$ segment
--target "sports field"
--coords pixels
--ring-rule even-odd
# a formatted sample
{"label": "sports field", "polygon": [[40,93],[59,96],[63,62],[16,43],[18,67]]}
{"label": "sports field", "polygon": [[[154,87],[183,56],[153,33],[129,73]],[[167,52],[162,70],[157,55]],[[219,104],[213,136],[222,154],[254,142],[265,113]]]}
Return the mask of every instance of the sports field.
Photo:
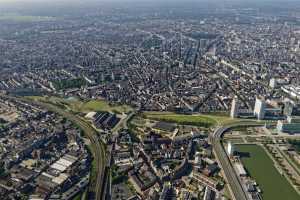
{"label": "sports field", "polygon": [[263,192],[262,194],[263,200],[299,200],[300,196],[297,193],[292,187],[285,177],[279,173],[277,169],[276,169],[272,160],[267,154],[261,146],[255,145],[237,145],[237,149],[239,152],[248,153],[250,154],[249,157],[242,157],[242,161],[245,167],[252,178],[254,178]]}

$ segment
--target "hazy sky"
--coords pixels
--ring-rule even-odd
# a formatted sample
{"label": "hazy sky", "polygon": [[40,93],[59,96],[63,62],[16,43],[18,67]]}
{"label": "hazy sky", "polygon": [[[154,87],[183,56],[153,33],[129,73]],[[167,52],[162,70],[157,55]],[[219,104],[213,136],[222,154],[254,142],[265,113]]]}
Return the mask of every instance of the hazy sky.
{"label": "hazy sky", "polygon": [[[8,3],[23,2],[21,3],[28,2],[60,2],[64,1],[65,2],[67,1],[72,2],[77,1],[86,2],[90,1],[95,2],[103,2],[120,1],[150,1],[148,2],[155,1],[182,1],[180,2],[188,1],[186,0],[0,0],[0,3]],[[257,1],[258,2],[272,2],[272,1],[276,2],[280,1],[284,2],[288,1],[290,2],[292,1],[297,2],[297,0],[192,0],[194,1],[215,1],[236,2],[240,1],[241,2]],[[187,0],[189,1],[191,1],[191,0]]]}
{"label": "hazy sky", "polygon": [[169,4],[175,2],[187,3],[189,2],[198,3],[198,5],[204,2],[215,3],[219,3],[217,2],[229,4],[231,2],[240,4],[244,2],[248,5],[250,4],[253,5],[258,5],[261,3],[271,3],[278,2],[292,5],[297,4],[299,4],[300,0],[0,0],[0,8],[2,7],[3,8],[8,6],[12,8],[26,6],[27,7],[31,5],[47,6],[52,5],[74,5],[72,6],[81,5],[94,5],[91,3],[111,3],[122,2],[124,6],[125,5],[129,5],[125,3],[128,3],[133,2],[142,4],[146,2],[149,3],[153,3],[157,2],[161,3],[165,3]]}
{"label": "hazy sky", "polygon": [[138,2],[145,1],[152,2],[159,1],[157,2],[170,1],[175,1],[179,2],[192,1],[201,2],[206,1],[210,2],[214,1],[229,2],[281,2],[296,2],[300,0],[0,0],[0,3],[17,3],[15,2],[22,3],[26,3],[30,2],[30,3],[34,2],[36,3],[41,2],[45,2],[49,3],[54,2],[86,2],[84,3],[91,2],[115,2],[134,1]]}

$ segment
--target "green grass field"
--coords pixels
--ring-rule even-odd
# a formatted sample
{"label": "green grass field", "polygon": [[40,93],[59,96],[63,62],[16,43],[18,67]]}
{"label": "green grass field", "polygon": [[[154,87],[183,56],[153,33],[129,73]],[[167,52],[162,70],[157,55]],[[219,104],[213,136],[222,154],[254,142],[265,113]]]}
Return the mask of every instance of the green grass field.
{"label": "green grass field", "polygon": [[263,200],[299,200],[300,196],[297,193],[292,187],[285,177],[279,173],[277,169],[276,169],[272,160],[267,154],[262,147],[255,145],[237,145],[238,151],[242,152],[246,152],[250,153],[250,157],[246,157],[242,158],[242,162],[249,173],[255,180],[259,185],[263,192],[262,194]]}
{"label": "green grass field", "polygon": [[177,115],[170,114],[166,115],[147,115],[148,120],[149,119],[161,121],[171,122],[184,125],[189,125],[200,126],[209,127],[214,126],[217,122],[211,118],[206,117],[202,116],[197,116],[181,115]]}
{"label": "green grass field", "polygon": [[110,105],[107,101],[101,100],[92,100],[87,102],[86,102],[82,105],[81,110],[86,111],[90,110],[91,111],[98,111],[105,110],[110,111],[125,112],[125,113],[131,111],[132,109],[132,108],[126,105]]}
{"label": "green grass field", "polygon": [[223,124],[221,125],[229,124],[235,122],[239,121],[238,120],[234,119],[229,118],[231,117],[225,116],[219,116],[221,115],[214,116],[213,114],[209,115],[208,114],[200,115],[189,115],[179,114],[168,112],[144,112],[143,115],[146,118],[159,121],[163,121],[175,123],[183,125],[188,125],[199,126],[210,127],[214,126],[218,124]]}
{"label": "green grass field", "polygon": [[87,100],[85,101],[74,98],[64,99],[65,98],[54,97],[50,97],[30,96],[32,97],[27,97],[27,98],[35,100],[45,101],[50,102],[64,106],[75,112],[79,112],[86,113],[93,111],[107,111],[117,113],[127,113],[133,110],[130,106],[126,105],[110,105],[107,101],[103,100]]}

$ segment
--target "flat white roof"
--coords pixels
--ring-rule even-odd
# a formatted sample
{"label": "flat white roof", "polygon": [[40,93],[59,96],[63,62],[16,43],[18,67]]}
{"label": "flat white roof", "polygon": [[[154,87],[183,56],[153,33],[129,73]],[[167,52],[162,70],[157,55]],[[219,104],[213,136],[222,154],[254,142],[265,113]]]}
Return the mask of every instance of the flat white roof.
{"label": "flat white roof", "polygon": [[65,171],[67,168],[66,166],[56,163],[55,163],[51,165],[51,168],[55,169],[61,172]]}
{"label": "flat white roof", "polygon": [[87,118],[91,119],[95,116],[96,112],[90,112],[86,114],[85,118]]}
{"label": "flat white roof", "polygon": [[42,175],[43,175],[50,178],[51,179],[55,177],[45,172],[43,172]]}
{"label": "flat white roof", "polygon": [[70,155],[65,155],[53,164],[50,167],[59,171],[62,172],[64,171],[74,163],[78,158],[75,157]]}
{"label": "flat white roof", "polygon": [[63,158],[62,158],[60,159],[55,163],[68,167],[72,165],[74,163]]}
{"label": "flat white roof", "polygon": [[59,175],[59,176],[52,179],[52,182],[59,184],[58,185],[62,184],[66,179],[67,181],[68,175],[63,173]]}
{"label": "flat white roof", "polygon": [[74,162],[78,160],[78,158],[74,156],[67,154],[64,156],[63,157],[63,158],[72,162]]}

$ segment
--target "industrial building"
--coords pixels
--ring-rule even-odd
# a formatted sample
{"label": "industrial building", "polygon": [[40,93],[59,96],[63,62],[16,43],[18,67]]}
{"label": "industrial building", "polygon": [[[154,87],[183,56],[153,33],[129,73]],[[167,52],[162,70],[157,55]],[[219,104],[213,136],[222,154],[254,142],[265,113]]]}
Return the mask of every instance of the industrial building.
{"label": "industrial building", "polygon": [[202,199],[207,200],[214,200],[216,196],[215,190],[214,192],[211,188],[207,187],[206,186],[205,195],[204,193],[204,198]]}
{"label": "industrial building", "polygon": [[88,113],[85,117],[93,120],[94,123],[97,128],[102,129],[107,129],[109,130],[113,128],[117,125],[120,120],[121,119],[117,117],[116,114],[115,114],[108,112],[90,112],[92,113]]}

